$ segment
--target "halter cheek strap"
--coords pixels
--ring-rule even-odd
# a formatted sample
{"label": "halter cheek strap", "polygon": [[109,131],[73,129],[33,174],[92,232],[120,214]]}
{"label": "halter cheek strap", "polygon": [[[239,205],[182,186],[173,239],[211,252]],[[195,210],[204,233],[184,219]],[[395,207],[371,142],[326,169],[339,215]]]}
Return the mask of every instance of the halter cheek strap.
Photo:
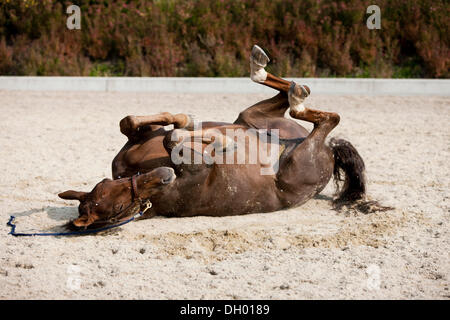
{"label": "halter cheek strap", "polygon": [[136,179],[138,175],[133,175],[131,178],[132,196],[134,201],[135,199],[140,200],[142,200],[141,199],[138,192],[137,182]]}
{"label": "halter cheek strap", "polygon": [[139,194],[137,184],[137,177],[141,174],[139,173],[137,174],[132,176],[131,179],[132,198],[132,202],[130,205],[137,200],[138,202],[139,200],[141,212],[145,213],[146,211],[152,207],[152,203],[147,199],[148,200],[143,200]]}

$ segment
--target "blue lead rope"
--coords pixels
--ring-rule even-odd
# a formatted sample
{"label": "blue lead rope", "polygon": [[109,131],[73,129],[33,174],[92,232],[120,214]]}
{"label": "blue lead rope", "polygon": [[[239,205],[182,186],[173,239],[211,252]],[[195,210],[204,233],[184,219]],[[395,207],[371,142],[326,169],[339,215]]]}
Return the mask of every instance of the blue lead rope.
{"label": "blue lead rope", "polygon": [[10,220],[8,221],[7,225],[11,227],[11,231],[8,233],[16,237],[19,236],[69,236],[76,235],[91,234],[115,228],[121,226],[130,222],[143,215],[146,210],[142,210],[137,214],[127,220],[117,224],[96,229],[88,229],[80,231],[67,232],[45,233],[15,233],[16,226],[13,222],[15,218],[14,216],[10,216]]}

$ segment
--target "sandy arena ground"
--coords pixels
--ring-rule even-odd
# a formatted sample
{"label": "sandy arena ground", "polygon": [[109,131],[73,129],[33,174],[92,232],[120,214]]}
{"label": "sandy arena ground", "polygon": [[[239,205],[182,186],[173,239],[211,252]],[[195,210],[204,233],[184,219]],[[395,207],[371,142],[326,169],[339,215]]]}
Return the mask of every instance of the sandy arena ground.
{"label": "sandy arena ground", "polygon": [[164,111],[192,113],[200,120],[232,121],[243,108],[270,96],[262,94],[150,94],[146,93],[0,92],[1,129],[0,144],[0,220],[0,299],[309,299],[314,298],[449,299],[450,261],[449,203],[450,169],[450,97],[317,96],[313,93],[306,105],[320,109],[336,111],[341,115],[341,123],[330,135],[345,138],[354,144],[366,162],[369,198],[396,209],[389,211],[366,214],[333,210],[330,202],[334,189],[331,182],[320,196],[297,208],[279,212],[232,217],[157,218],[135,222],[103,234],[78,237],[12,237],[6,224],[10,215],[16,215],[17,232],[61,230],[57,227],[77,216],[77,202],[58,199],[57,193],[69,189],[88,191],[104,177],[111,177],[111,162],[126,140],[117,127],[120,119],[127,114],[145,115]]}

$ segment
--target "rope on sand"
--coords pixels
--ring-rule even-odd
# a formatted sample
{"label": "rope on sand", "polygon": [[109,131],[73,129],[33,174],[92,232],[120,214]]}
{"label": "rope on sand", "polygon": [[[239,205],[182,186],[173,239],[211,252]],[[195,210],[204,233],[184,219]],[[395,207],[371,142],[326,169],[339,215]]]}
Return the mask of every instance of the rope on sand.
{"label": "rope on sand", "polygon": [[43,233],[15,233],[16,226],[13,222],[15,217],[11,215],[7,225],[11,227],[11,231],[8,233],[16,237],[21,236],[67,236],[80,235],[97,233],[103,231],[115,228],[121,226],[130,222],[143,215],[146,210],[142,210],[132,217],[120,223],[96,229],[88,229],[79,231],[67,232]]}

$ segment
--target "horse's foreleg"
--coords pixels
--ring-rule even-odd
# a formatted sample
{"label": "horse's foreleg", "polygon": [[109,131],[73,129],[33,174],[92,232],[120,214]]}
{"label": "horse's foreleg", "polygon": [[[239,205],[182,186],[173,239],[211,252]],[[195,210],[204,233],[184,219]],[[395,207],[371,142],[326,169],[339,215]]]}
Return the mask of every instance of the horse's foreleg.
{"label": "horse's foreleg", "polygon": [[200,142],[207,145],[212,143],[214,145],[215,149],[221,151],[225,150],[234,144],[233,139],[224,134],[220,130],[212,128],[214,129],[207,129],[190,131],[180,130],[174,130],[171,135],[171,139],[175,144],[180,143],[196,143]]}
{"label": "horse's foreleg", "polygon": [[[217,153],[217,152],[222,153],[234,147],[234,139],[228,136],[217,129],[208,129],[189,131],[178,129],[167,134],[163,142],[164,146],[171,157],[174,163],[197,164],[203,163],[207,159],[211,160]],[[207,161],[206,163],[211,163]]]}
{"label": "horse's foreleg", "polygon": [[133,116],[131,115],[124,118],[120,121],[120,129],[123,134],[129,137],[137,132],[141,127],[148,126],[155,126],[151,129],[157,129],[163,126],[169,125],[173,124],[175,128],[179,128],[192,129],[193,125],[193,121],[190,116],[182,113],[173,115],[172,113],[164,112],[159,114],[147,116]]}

